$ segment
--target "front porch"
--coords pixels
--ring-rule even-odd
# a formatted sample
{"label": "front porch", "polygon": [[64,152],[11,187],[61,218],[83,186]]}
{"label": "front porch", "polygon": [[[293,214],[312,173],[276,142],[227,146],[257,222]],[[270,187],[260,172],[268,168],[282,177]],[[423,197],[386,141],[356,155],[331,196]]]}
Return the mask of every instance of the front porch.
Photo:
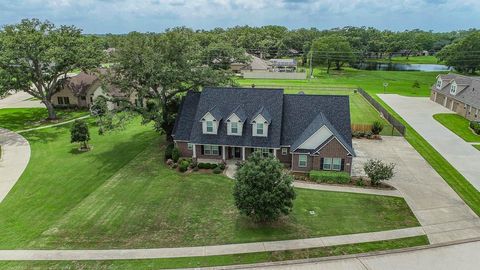
{"label": "front porch", "polygon": [[277,149],[269,148],[260,148],[237,146],[215,145],[206,145],[192,144],[192,157],[200,160],[204,160],[206,159],[219,161],[217,160],[230,161],[228,160],[237,161],[243,161],[247,159],[249,155],[255,151],[260,151],[265,154],[273,154],[275,157],[277,153]]}

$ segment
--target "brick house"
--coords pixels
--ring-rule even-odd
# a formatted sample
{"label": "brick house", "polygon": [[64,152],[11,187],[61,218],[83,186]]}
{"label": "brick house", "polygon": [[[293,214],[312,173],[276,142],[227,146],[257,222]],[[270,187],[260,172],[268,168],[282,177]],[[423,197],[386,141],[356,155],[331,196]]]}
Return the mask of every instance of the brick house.
{"label": "brick house", "polygon": [[201,92],[188,92],[181,104],[172,135],[175,143],[183,157],[190,157],[198,159],[237,160],[244,160],[254,151],[260,151],[266,154],[271,153],[294,172],[307,172],[311,170],[327,170],[351,172],[352,158],[355,154],[352,146],[349,101],[349,96],[323,95],[285,94],[282,89],[240,88],[206,88]]}
{"label": "brick house", "polygon": [[455,74],[445,74],[437,76],[437,82],[432,86],[431,91],[430,99],[435,102],[440,104],[445,107],[472,121],[480,121],[480,78]]}

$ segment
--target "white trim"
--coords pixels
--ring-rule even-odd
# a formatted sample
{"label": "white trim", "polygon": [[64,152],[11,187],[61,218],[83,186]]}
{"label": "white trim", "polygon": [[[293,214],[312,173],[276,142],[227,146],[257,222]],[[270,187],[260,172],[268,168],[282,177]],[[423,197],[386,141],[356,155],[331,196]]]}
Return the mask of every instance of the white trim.
{"label": "white trim", "polygon": [[[308,156],[310,155],[306,154],[299,154],[298,159],[298,167],[301,168],[307,168],[308,166]],[[305,165],[303,166],[302,167],[300,161],[301,163],[301,156],[305,156],[306,157],[305,161]]]}
{"label": "white trim", "polygon": [[[325,127],[331,134],[330,136],[334,135],[333,134],[333,132],[325,125],[323,125],[319,128],[311,135],[305,140],[296,148],[291,151],[296,151],[298,149],[304,149],[302,148],[299,148],[309,140],[318,133],[321,129]],[[323,144],[326,140],[322,142],[319,145]]]}

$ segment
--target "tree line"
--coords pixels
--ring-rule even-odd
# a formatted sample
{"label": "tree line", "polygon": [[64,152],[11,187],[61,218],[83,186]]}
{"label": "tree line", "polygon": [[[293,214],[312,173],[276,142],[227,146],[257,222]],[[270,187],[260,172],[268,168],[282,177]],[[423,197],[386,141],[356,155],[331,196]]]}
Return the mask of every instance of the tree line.
{"label": "tree line", "polygon": [[[20,23],[3,26],[0,30],[0,94],[10,91],[24,91],[39,99],[47,107],[50,119],[56,119],[55,109],[52,104],[52,96],[63,88],[68,81],[68,73],[74,70],[97,72],[102,63],[113,63],[106,73],[100,74],[108,87],[114,87],[127,94],[135,93],[139,99],[149,100],[146,107],[134,105],[128,106],[142,115],[145,123],[154,121],[156,130],[165,133],[170,141],[175,117],[182,94],[190,90],[199,90],[206,86],[226,86],[236,84],[229,69],[232,62],[249,62],[249,57],[246,52],[265,58],[278,57],[298,57],[303,62],[339,69],[344,65],[364,59],[385,57],[400,52],[407,56],[418,50],[437,51],[438,58],[461,72],[475,72],[480,66],[480,33],[476,30],[437,33],[415,30],[402,32],[382,31],[373,28],[357,27],[348,27],[328,30],[306,29],[289,30],[280,26],[249,27],[245,26],[225,29],[197,30],[181,27],[166,30],[162,33],[142,33],[134,32],[123,35],[86,35],[76,26],[56,26],[49,22],[36,19],[24,19]],[[105,48],[116,48],[112,53],[105,53]]]}

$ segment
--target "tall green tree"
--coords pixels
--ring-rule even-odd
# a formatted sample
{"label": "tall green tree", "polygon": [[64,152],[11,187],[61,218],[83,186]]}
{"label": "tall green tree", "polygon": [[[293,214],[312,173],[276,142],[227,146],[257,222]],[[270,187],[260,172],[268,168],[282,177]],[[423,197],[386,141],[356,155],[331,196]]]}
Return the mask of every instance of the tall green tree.
{"label": "tall green tree", "polygon": [[467,36],[445,47],[437,54],[437,58],[442,61],[444,61],[446,65],[454,67],[457,71],[467,73],[475,73],[480,67],[480,32],[473,32]]}
{"label": "tall green tree", "polygon": [[347,39],[345,37],[338,35],[329,35],[317,39],[313,41],[310,51],[312,60],[314,65],[323,65],[327,67],[327,72],[328,74],[333,64],[337,70],[340,70],[342,66],[346,63],[354,61],[355,55],[351,46]]}
{"label": "tall green tree", "polygon": [[58,27],[47,21],[43,22],[37,19],[24,19],[20,23],[4,26],[0,33],[0,86],[3,92],[11,90],[24,91],[41,100],[48,110],[48,119],[56,119],[56,113],[51,101],[52,96],[62,88],[67,78],[67,73],[77,69],[86,70],[95,68],[100,65],[103,53],[96,37],[87,37],[82,35],[81,30],[73,26],[62,26]]}
{"label": "tall green tree", "polygon": [[[144,122],[154,122],[156,130],[165,133],[168,140],[172,140],[171,133],[172,133],[180,95],[190,90],[200,90],[205,86],[234,85],[231,72],[225,69],[227,65],[219,65],[214,61],[205,61],[206,49],[199,45],[194,33],[191,29],[183,28],[174,28],[167,31],[163,34],[143,34],[135,32],[128,34],[122,44],[117,48],[115,61],[110,76],[110,83],[117,86],[123,91],[130,94],[134,92],[138,95],[139,99],[148,100],[146,108],[137,105],[137,110],[142,113]],[[227,50],[221,50],[216,46],[217,51],[222,53],[221,59],[236,59],[238,55],[227,55],[233,51]],[[208,59],[216,59],[215,55],[209,54]]]}
{"label": "tall green tree", "polygon": [[236,180],[233,193],[235,204],[241,213],[251,218],[257,222],[265,222],[277,220],[281,215],[287,215],[293,210],[293,202],[296,196],[293,186],[293,177],[286,172],[279,160],[271,155],[266,157],[260,152],[254,152],[242,166],[237,171],[235,175]]}

